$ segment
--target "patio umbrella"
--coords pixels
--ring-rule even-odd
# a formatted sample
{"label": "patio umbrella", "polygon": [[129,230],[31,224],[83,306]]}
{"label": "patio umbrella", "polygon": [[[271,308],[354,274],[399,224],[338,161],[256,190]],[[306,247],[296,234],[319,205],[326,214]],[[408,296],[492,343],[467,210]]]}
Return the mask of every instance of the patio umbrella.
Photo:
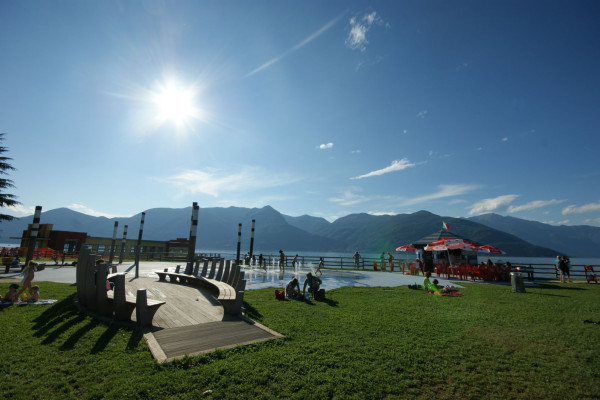
{"label": "patio umbrella", "polygon": [[449,238],[447,239],[440,239],[436,241],[430,243],[423,249],[426,251],[443,251],[461,249],[467,250],[474,251],[479,247],[472,242],[468,240],[462,239]]}
{"label": "patio umbrella", "polygon": [[506,254],[505,252],[500,249],[490,245],[488,245],[478,246],[477,251],[479,252],[491,254]]}
{"label": "patio umbrella", "polygon": [[402,245],[404,246],[399,246],[399,247],[395,249],[395,251],[408,252],[416,252],[417,250],[416,248],[410,245]]}

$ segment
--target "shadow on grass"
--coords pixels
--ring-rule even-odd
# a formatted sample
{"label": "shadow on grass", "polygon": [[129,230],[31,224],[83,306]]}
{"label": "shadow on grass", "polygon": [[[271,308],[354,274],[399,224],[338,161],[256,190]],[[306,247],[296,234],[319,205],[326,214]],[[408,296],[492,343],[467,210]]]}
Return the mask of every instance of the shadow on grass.
{"label": "shadow on grass", "polygon": [[328,298],[325,298],[325,299],[318,301],[324,303],[332,307],[337,307],[338,305],[338,301],[333,300]]}
{"label": "shadow on grass", "polygon": [[[79,324],[85,320],[87,317],[81,314],[74,318],[62,323],[63,324],[50,333],[40,344],[50,344],[54,342],[60,335],[67,331],[71,328]],[[37,331],[33,336],[41,336],[45,334],[52,326],[48,326],[41,330]]]}
{"label": "shadow on grass", "polygon": [[102,335],[101,334],[91,351],[92,354],[95,354],[105,349],[108,344],[116,335],[120,331],[120,327],[113,325],[109,325]]}
{"label": "shadow on grass", "polygon": [[127,350],[132,350],[136,349],[139,344],[143,339],[143,332],[139,329],[133,329],[131,333],[131,335],[127,344]]}
{"label": "shadow on grass", "polygon": [[[71,295],[65,299],[54,304],[53,306],[46,310],[39,316],[33,320],[36,324],[32,327],[36,331],[33,336],[39,337],[45,334],[55,326],[81,314],[75,309]],[[83,319],[83,315],[81,315],[80,320]]]}
{"label": "shadow on grass", "polygon": [[79,340],[87,333],[93,329],[101,323],[94,319],[90,319],[87,324],[81,327],[66,340],[59,348],[61,350],[68,350],[72,349]]}
{"label": "shadow on grass", "polygon": [[250,304],[245,301],[243,303],[243,308],[244,306],[246,316],[251,319],[259,319],[259,321],[262,317],[262,314],[259,313],[257,309]]}
{"label": "shadow on grass", "polygon": [[545,289],[564,290],[573,290],[577,291],[586,290],[586,289],[580,287],[568,286],[562,286],[565,285],[569,285],[567,284],[561,284],[541,283],[537,283],[541,289]]}

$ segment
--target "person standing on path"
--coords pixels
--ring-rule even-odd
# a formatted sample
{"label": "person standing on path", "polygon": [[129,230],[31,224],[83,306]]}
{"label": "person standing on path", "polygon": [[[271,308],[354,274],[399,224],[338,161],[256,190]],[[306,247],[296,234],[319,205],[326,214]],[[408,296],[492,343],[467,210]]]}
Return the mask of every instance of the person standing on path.
{"label": "person standing on path", "polygon": [[361,257],[357,250],[353,256],[354,260],[354,268],[358,270],[359,268],[359,261]]}

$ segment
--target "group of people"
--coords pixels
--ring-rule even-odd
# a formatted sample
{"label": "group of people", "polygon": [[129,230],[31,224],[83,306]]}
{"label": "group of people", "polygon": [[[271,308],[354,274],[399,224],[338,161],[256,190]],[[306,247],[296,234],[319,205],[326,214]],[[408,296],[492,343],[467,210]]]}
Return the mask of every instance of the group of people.
{"label": "group of people", "polygon": [[300,289],[299,280],[295,275],[287,284],[285,290],[285,294],[287,298],[291,299],[302,300],[306,299],[307,288],[310,295],[314,298],[317,292],[319,292],[322,281],[320,278],[314,275],[310,272],[307,272],[302,291]]}
{"label": "group of people", "polygon": [[569,281],[567,282],[572,283],[570,276],[570,259],[566,256],[557,256],[555,263],[555,276],[557,279],[560,272],[560,282],[565,284],[565,277]]}
{"label": "group of people", "polygon": [[20,285],[15,283],[14,283],[9,286],[9,291],[4,296],[2,300],[3,302],[12,303],[17,303],[21,301],[21,296],[23,293],[23,301],[28,302],[38,302],[40,298],[39,285],[31,285],[38,267],[38,263],[30,261],[25,267],[22,272],[24,276]]}

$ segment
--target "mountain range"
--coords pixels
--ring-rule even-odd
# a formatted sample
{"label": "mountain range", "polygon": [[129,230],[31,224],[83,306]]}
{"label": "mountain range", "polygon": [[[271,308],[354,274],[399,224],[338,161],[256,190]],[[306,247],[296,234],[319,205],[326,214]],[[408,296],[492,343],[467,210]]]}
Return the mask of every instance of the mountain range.
{"label": "mountain range", "polygon": [[[322,218],[305,215],[297,217],[284,215],[269,206],[260,208],[200,208],[198,219],[197,250],[235,250],[237,243],[238,224],[242,223],[242,248],[244,253],[249,248],[251,221],[256,221],[254,250],[264,252],[280,250],[315,252],[353,252],[357,250],[363,253],[390,251],[401,245],[412,243],[430,234],[441,230],[443,222],[449,224],[451,232],[479,243],[493,245],[505,251],[507,256],[538,257],[551,257],[561,253],[574,257],[598,257],[600,246],[600,228],[585,226],[574,227],[556,226],[491,214],[466,219],[439,216],[426,211],[421,211],[411,214],[386,215],[352,214],[330,222]],[[142,213],[126,218],[94,217],[65,208],[42,212],[41,223],[54,224],[53,230],[85,232],[90,236],[111,237],[115,220],[119,221],[118,238],[122,237],[123,226],[128,224],[128,238],[137,238]],[[191,207],[177,209],[167,208],[154,208],[146,211],[143,238],[153,240],[167,240],[189,236]],[[29,216],[12,221],[5,221],[0,224],[0,243],[18,243],[21,235],[33,218]]]}

